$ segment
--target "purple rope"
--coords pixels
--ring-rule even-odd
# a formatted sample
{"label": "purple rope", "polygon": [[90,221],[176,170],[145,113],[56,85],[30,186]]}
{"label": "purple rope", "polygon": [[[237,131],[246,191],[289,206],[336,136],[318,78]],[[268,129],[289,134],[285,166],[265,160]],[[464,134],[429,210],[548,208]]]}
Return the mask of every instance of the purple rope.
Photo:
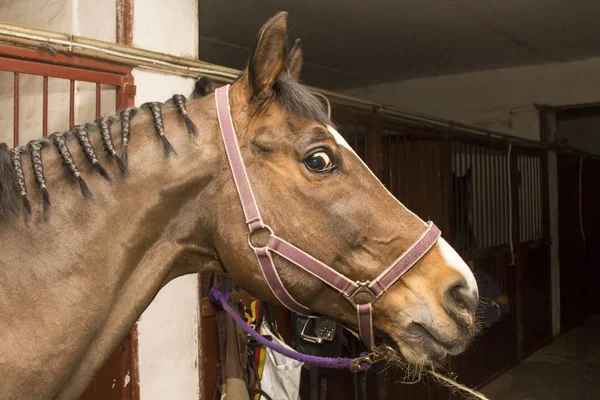
{"label": "purple rope", "polygon": [[[224,293],[220,291],[221,285],[216,285],[209,290],[208,297],[213,304],[220,305],[234,320],[240,326],[257,342],[269,348],[294,360],[327,368],[342,369],[349,369],[353,358],[335,358],[314,356],[301,353],[287,348],[267,339],[247,324],[236,311],[232,309],[228,302],[229,292]],[[371,365],[367,363],[363,363],[360,368],[364,371],[370,370]]]}

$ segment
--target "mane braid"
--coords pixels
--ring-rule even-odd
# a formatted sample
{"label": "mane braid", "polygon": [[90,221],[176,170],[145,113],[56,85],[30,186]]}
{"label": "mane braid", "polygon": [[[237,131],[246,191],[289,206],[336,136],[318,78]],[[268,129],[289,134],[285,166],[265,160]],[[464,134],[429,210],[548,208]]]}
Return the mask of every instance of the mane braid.
{"label": "mane braid", "polygon": [[119,170],[122,177],[127,177],[129,173],[127,167],[123,161],[118,155],[114,146],[110,129],[111,124],[114,122],[114,119],[110,117],[102,117],[98,119],[97,118],[96,123],[99,129],[105,152],[114,158]]}
{"label": "mane braid", "polygon": [[130,126],[131,118],[137,113],[137,109],[133,108],[128,109],[120,111],[121,128],[122,150],[121,155],[121,159],[126,167],[128,166],[128,149],[130,130]]}
{"label": "mane braid", "polygon": [[36,140],[31,140],[27,146],[29,150],[35,180],[42,194],[43,212],[44,219],[48,217],[50,211],[51,203],[49,193],[46,186],[46,179],[44,174],[42,154],[41,151],[48,141]]}
{"label": "mane braid", "polygon": [[14,148],[10,150],[11,161],[16,175],[18,188],[19,188],[20,194],[22,200],[24,221],[26,225],[28,224],[32,214],[31,205],[27,196],[27,190],[25,176],[23,171],[22,162],[22,155],[24,151],[22,148]]}
{"label": "mane braid", "polygon": [[100,175],[108,181],[111,181],[111,177],[105,169],[99,162],[94,149],[89,138],[88,130],[86,126],[76,126],[72,128],[71,132],[73,132],[77,139],[82,149],[85,156],[88,160],[94,167]]}
{"label": "mane braid", "polygon": [[183,117],[189,134],[193,139],[197,138],[198,134],[197,128],[189,116],[186,109],[186,97],[180,94],[175,94],[172,98],[176,108]]}
{"label": "mane braid", "polygon": [[82,195],[84,199],[88,199],[92,197],[92,194],[87,184],[82,177],[80,172],[74,161],[71,153],[67,146],[65,134],[54,133],[49,137],[56,147],[58,152],[62,159],[64,164],[67,169],[78,181]]}
{"label": "mane braid", "polygon": [[165,135],[163,121],[163,117],[162,113],[161,104],[157,102],[152,102],[142,105],[147,106],[153,118],[154,124],[155,129],[161,140],[163,145],[163,149],[165,157],[168,158],[172,152],[173,153],[177,154],[173,147]]}
{"label": "mane braid", "polygon": [[19,193],[16,176],[12,164],[11,155],[7,144],[3,143],[0,143],[0,221],[4,221],[17,214],[19,206],[18,202],[19,198]]}

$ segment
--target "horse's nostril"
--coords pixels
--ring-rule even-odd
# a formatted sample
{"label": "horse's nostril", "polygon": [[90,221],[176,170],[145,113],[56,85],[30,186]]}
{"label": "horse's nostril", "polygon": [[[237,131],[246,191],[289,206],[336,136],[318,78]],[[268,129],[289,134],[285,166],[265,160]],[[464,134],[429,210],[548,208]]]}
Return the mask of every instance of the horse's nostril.
{"label": "horse's nostril", "polygon": [[474,314],[477,310],[477,294],[468,288],[469,287],[461,282],[450,286],[446,293],[446,300],[451,307],[453,306],[457,308],[462,311],[467,311]]}

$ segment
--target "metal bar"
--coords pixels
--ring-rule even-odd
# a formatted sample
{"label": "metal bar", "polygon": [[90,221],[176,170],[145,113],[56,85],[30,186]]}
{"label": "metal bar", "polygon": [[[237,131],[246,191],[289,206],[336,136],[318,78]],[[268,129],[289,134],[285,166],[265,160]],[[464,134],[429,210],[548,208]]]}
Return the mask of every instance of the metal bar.
{"label": "metal bar", "polygon": [[78,68],[120,74],[126,74],[130,71],[131,67],[113,62],[108,62],[90,58],[81,57],[71,54],[53,54],[47,51],[6,44],[0,44],[0,53],[3,57],[7,57],[33,61],[39,63],[44,63],[46,68],[51,68],[55,66],[61,67],[66,65],[73,66]]}
{"label": "metal bar", "polygon": [[476,165],[473,167],[472,172],[474,177],[475,187],[474,191],[477,200],[475,206],[477,217],[476,228],[477,226],[477,244],[479,248],[483,248],[483,232],[485,228],[484,211],[485,206],[483,195],[484,179],[485,181],[483,166],[483,148],[480,146],[475,146],[475,160]]}
{"label": "metal bar", "polygon": [[456,190],[456,177],[458,173],[458,160],[457,156],[458,152],[457,149],[456,142],[452,141],[447,137],[448,145],[450,149],[450,158],[451,172],[448,187],[449,199],[451,199],[452,204],[452,208],[450,211],[452,214],[452,220],[450,223],[452,227],[452,234],[453,232],[452,242],[455,247],[458,243],[458,206],[458,193]]}
{"label": "metal bar", "polygon": [[505,238],[506,243],[509,243],[510,239],[510,232],[509,217],[510,219],[509,211],[512,200],[509,193],[508,186],[510,183],[510,175],[505,165],[509,165],[510,161],[508,158],[508,149],[504,152],[503,159],[503,164],[502,168],[503,172],[503,186],[504,196],[503,211],[503,215]]}
{"label": "metal bar", "polygon": [[100,83],[96,83],[96,118],[99,118],[101,115],[101,85]]}
{"label": "metal bar", "polygon": [[532,194],[533,212],[531,218],[531,225],[533,229],[532,234],[534,240],[538,240],[539,238],[537,220],[538,213],[540,209],[541,205],[539,202],[538,196],[540,189],[539,190],[538,170],[537,166],[538,156],[536,155],[531,158],[531,170],[532,174],[531,177],[533,193]]}
{"label": "metal bar", "polygon": [[532,238],[532,224],[531,217],[533,213],[532,206],[532,181],[531,160],[531,156],[527,155],[524,157],[526,176],[527,189],[526,194],[526,205],[527,209],[526,220],[526,233],[527,241],[530,241]]}
{"label": "metal bar", "polygon": [[[464,212],[465,208],[465,200],[464,190],[459,190],[459,201],[457,207],[460,212],[459,226],[458,226],[460,238],[459,244],[459,248],[464,251],[467,247],[466,245],[468,242],[465,237],[466,225],[465,217],[466,217]],[[459,154],[460,160],[460,173],[464,174],[466,170],[466,159],[465,155],[466,149],[466,144],[460,143],[461,145]],[[457,178],[463,175],[458,175],[459,171],[457,171]]]}
{"label": "metal bar", "polygon": [[414,196],[414,201],[412,207],[417,213],[421,218],[423,214],[422,205],[422,190],[423,188],[421,176],[422,175],[421,166],[421,161],[422,157],[421,150],[421,144],[417,137],[413,137],[414,152],[416,156],[416,160],[413,165],[416,167],[416,179],[413,186]]}
{"label": "metal bar", "polygon": [[401,174],[398,167],[399,163],[399,159],[398,148],[397,143],[398,139],[394,133],[388,130],[387,142],[388,146],[388,167],[390,170],[388,174],[389,176],[389,189],[392,194],[401,201],[405,203],[406,199],[400,199],[398,188],[399,178]]}
{"label": "metal bar", "polygon": [[43,120],[42,133],[44,138],[48,138],[48,76],[44,76],[43,79]]}
{"label": "metal bar", "polygon": [[500,158],[502,154],[501,150],[497,147],[494,152],[494,179],[496,191],[496,201],[494,209],[495,223],[496,230],[495,239],[495,245],[500,245],[503,243],[502,238],[502,226],[501,224],[502,218],[500,215],[500,207],[502,207],[502,203],[503,197],[501,196],[502,186],[502,181],[500,178],[500,172],[502,169],[500,162]]}
{"label": "metal bar", "polygon": [[387,146],[388,164],[388,189],[393,195],[394,193],[392,187],[393,183],[394,173],[392,166],[392,148],[391,144],[392,142],[391,133],[388,129],[386,137]]}
{"label": "metal bar", "polygon": [[538,193],[538,202],[539,210],[537,214],[537,218],[538,236],[539,239],[543,239],[545,236],[543,232],[543,225],[542,220],[544,212],[545,204],[545,199],[543,198],[542,183],[543,179],[542,172],[542,167],[543,163],[541,154],[537,159],[537,175],[538,189],[537,187]]}
{"label": "metal bar", "polygon": [[522,191],[523,209],[521,214],[522,228],[523,236],[521,242],[526,242],[528,238],[528,228],[527,219],[529,212],[529,205],[527,199],[528,187],[527,161],[526,156],[522,155],[520,159],[522,163],[521,180]]}
{"label": "metal bar", "polygon": [[493,178],[491,166],[492,154],[491,147],[486,147],[485,149],[486,155],[485,159],[486,183],[486,209],[487,213],[486,222],[486,246],[492,246],[493,244],[492,234],[493,230],[492,219],[493,210],[492,206],[493,190]]}
{"label": "metal bar", "polygon": [[[468,161],[470,170],[471,178],[470,183],[467,179],[467,185],[466,190],[471,192],[471,197],[467,200],[466,215],[468,232],[473,232],[473,236],[474,234],[476,225],[474,208],[475,204],[474,199],[475,189],[475,180],[473,179],[475,172],[475,154],[477,150],[477,146],[471,146],[470,150],[468,153]],[[471,240],[469,241],[469,250],[472,246]],[[474,217],[469,219],[469,216]]]}
{"label": "metal bar", "polygon": [[14,80],[13,95],[14,93],[13,102],[14,102],[13,106],[14,110],[13,131],[13,147],[17,147],[19,144],[19,72],[14,72]]}
{"label": "metal bar", "polygon": [[452,156],[450,144],[447,134],[440,142],[440,151],[441,151],[439,171],[439,180],[438,182],[442,190],[440,215],[442,225],[440,225],[446,236],[450,239],[452,244],[454,242],[454,238],[452,230],[451,209],[451,205],[453,201],[453,194],[450,192],[452,183],[452,173],[453,169],[452,162]]}
{"label": "metal bar", "polygon": [[4,70],[13,71],[31,75],[46,76],[63,79],[73,79],[78,81],[93,82],[91,83],[101,82],[115,86],[121,86],[125,81],[125,76],[112,73],[102,72],[66,66],[58,66],[31,61],[15,59],[0,57],[1,62]]}
{"label": "metal bar", "polygon": [[523,197],[524,199],[523,190],[523,183],[524,185],[523,176],[524,178],[522,157],[518,154],[516,154],[518,176],[517,181],[517,185],[515,185],[516,190],[515,190],[518,194],[518,198],[519,220],[520,224],[519,225],[519,233],[520,239],[524,239],[524,225],[522,222],[524,214],[524,204]]}
{"label": "metal bar", "polygon": [[535,164],[536,157],[531,155],[530,159],[531,179],[531,196],[532,212],[530,217],[531,229],[531,240],[537,240],[537,227],[536,223],[537,219],[537,211],[539,208],[537,201],[537,188],[536,181],[537,183]]}
{"label": "metal bar", "polygon": [[423,208],[422,215],[422,219],[426,220],[426,221],[430,219],[431,207],[431,202],[428,194],[429,194],[428,188],[429,182],[429,168],[431,165],[428,161],[428,156],[430,152],[428,145],[427,137],[423,137],[419,142],[421,156],[419,162],[419,166],[421,171],[422,177],[418,185],[422,188],[420,192],[421,197],[419,202]]}
{"label": "metal bar", "polygon": [[526,159],[527,160],[528,174],[528,201],[529,205],[528,216],[527,215],[528,221],[528,239],[531,240],[533,239],[533,221],[534,209],[535,205],[534,202],[533,189],[534,191],[533,182],[533,170],[532,166],[533,156],[528,155]]}
{"label": "metal bar", "polygon": [[[399,199],[402,191],[402,185],[406,186],[406,180],[408,173],[406,169],[402,170],[401,169],[402,160],[400,155],[401,141],[401,137],[397,132],[394,136],[393,145],[394,152],[395,178],[395,188],[394,195]],[[403,201],[408,201],[406,197]]]}
{"label": "metal bar", "polygon": [[541,196],[543,207],[540,216],[541,221],[540,222],[542,231],[541,235],[544,240],[549,241],[550,237],[550,214],[549,183],[548,152],[546,151],[541,153],[540,168],[541,182],[540,180],[541,188]]}
{"label": "metal bar", "polygon": [[506,185],[504,177],[504,172],[506,168],[506,164],[504,162],[504,153],[502,148],[500,148],[498,154],[498,173],[500,201],[499,208],[499,227],[500,243],[503,244],[507,242],[506,231],[505,227],[506,223],[506,219],[505,215],[504,210],[506,203],[506,197],[505,193]]}
{"label": "metal bar", "polygon": [[496,225],[497,217],[497,209],[498,195],[497,191],[498,187],[497,171],[495,166],[496,158],[495,144],[492,139],[490,149],[490,165],[491,187],[490,210],[490,246],[494,246],[498,244],[497,237],[497,223]]}
{"label": "metal bar", "polygon": [[133,24],[134,0],[117,0],[116,27],[117,44],[131,45],[133,42]]}
{"label": "metal bar", "polygon": [[407,135],[402,135],[402,136],[404,143],[404,155],[403,159],[404,167],[403,171],[404,191],[404,199],[405,205],[407,205],[408,199],[408,175],[409,177],[408,168],[408,142]]}
{"label": "metal bar", "polygon": [[74,125],[74,124],[75,92],[75,80],[71,79],[70,82],[70,88],[69,109],[69,125],[71,129]]}

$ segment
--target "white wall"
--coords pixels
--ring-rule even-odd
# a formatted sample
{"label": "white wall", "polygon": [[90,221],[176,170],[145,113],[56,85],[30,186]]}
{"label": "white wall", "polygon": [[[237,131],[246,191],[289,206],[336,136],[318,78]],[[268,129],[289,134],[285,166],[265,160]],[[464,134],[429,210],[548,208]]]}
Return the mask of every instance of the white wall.
{"label": "white wall", "polygon": [[539,122],[535,104],[561,105],[594,102],[600,101],[600,57],[580,61],[508,68],[401,81],[344,91],[346,94],[465,123],[533,139],[539,139]]}
{"label": "white wall", "polygon": [[[198,280],[196,275],[181,277],[170,283],[163,289],[142,316],[138,324],[139,340],[140,393],[142,400],[176,399],[187,400],[198,399],[200,391],[198,361],[199,303]],[[196,0],[136,0],[134,6],[134,23],[133,42],[134,46],[179,56],[198,57],[198,6]],[[134,70],[134,77],[137,88],[136,105],[149,101],[163,101],[169,98],[175,93],[189,94],[193,89],[194,80],[140,70]]]}
{"label": "white wall", "polygon": [[[163,288],[149,307],[142,315],[138,323],[138,332],[140,383],[141,400],[152,400],[174,399],[189,400],[198,399],[200,386],[198,365],[199,299],[197,275],[190,275],[176,279]],[[134,77],[137,87],[136,106],[148,101],[165,101],[175,93],[190,94],[193,88],[194,80],[140,70],[134,70]],[[136,35],[134,30],[134,43]]]}
{"label": "white wall", "polygon": [[[200,387],[198,365],[198,282],[195,275],[176,279],[164,288],[138,322],[139,342],[140,390],[142,399],[198,399]],[[74,0],[0,0],[0,20],[29,27],[69,33],[112,42],[116,41],[116,1]],[[134,6],[134,46],[181,56],[198,56],[198,8],[196,0],[136,0]],[[21,75],[20,88],[20,136],[22,144],[32,139],[42,137],[42,77]],[[134,77],[137,87],[136,104],[152,101],[162,101],[177,93],[190,94],[193,88],[193,80],[134,69]],[[49,132],[68,129],[69,81],[49,78]],[[0,71],[0,140],[12,144],[13,120],[13,73]],[[95,119],[95,84],[77,82],[75,94],[75,124],[89,122]],[[102,114],[113,112],[115,107],[115,89],[103,87]]]}

